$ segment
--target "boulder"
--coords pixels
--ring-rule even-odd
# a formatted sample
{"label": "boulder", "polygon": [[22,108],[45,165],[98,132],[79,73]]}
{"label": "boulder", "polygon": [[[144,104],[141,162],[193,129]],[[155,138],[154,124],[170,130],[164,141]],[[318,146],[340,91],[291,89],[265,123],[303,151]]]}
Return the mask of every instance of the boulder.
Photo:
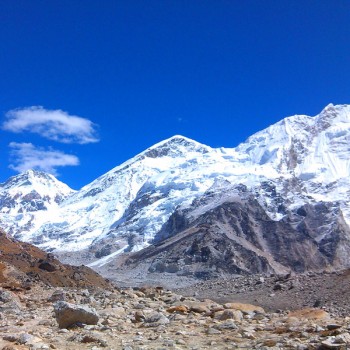
{"label": "boulder", "polygon": [[227,303],[223,305],[225,309],[232,309],[241,311],[243,314],[256,313],[260,313],[264,314],[265,312],[265,310],[261,307],[249,304],[239,303]]}
{"label": "boulder", "polygon": [[0,292],[0,312],[4,313],[8,313],[19,314],[21,309],[21,305],[17,296],[13,293],[9,291],[5,291],[1,289]]}
{"label": "boulder", "polygon": [[235,310],[227,309],[222,312],[219,318],[219,320],[223,320],[221,321],[232,319],[237,321],[243,319],[243,315],[241,311],[237,310]]}
{"label": "boulder", "polygon": [[93,325],[97,324],[99,317],[95,310],[95,309],[89,307],[85,305],[77,305],[68,303],[64,301],[59,301],[54,304],[54,310],[56,319],[60,328],[67,328],[72,326],[78,323]]}
{"label": "boulder", "polygon": [[146,316],[144,322],[144,326],[149,327],[156,327],[162,325],[168,324],[170,322],[168,318],[166,316],[159,312],[154,312],[149,315]]}
{"label": "boulder", "polygon": [[313,308],[306,308],[304,309],[298,310],[290,312],[288,315],[289,318],[299,318],[313,320],[326,320],[330,319],[330,315],[325,311],[321,309]]}
{"label": "boulder", "polygon": [[167,310],[168,313],[182,313],[184,314],[188,312],[188,307],[184,305],[180,305],[176,306],[172,306],[169,308]]}

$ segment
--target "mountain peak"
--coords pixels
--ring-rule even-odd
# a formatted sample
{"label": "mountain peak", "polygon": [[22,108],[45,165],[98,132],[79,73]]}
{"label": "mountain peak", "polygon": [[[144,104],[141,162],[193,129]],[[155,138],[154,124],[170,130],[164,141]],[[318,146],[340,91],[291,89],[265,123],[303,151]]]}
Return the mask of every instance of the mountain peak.
{"label": "mountain peak", "polygon": [[8,179],[3,185],[4,186],[11,185],[9,184],[16,185],[22,185],[20,186],[32,184],[38,182],[56,182],[60,183],[53,175],[40,171],[32,169],[29,169],[22,173],[13,176]]}
{"label": "mountain peak", "polygon": [[175,156],[183,154],[191,151],[203,153],[207,153],[211,148],[196,141],[181,135],[175,135],[158,143],[150,147],[145,151],[144,150],[143,155],[152,158],[156,158],[166,156]]}
{"label": "mountain peak", "polygon": [[40,171],[29,169],[29,170],[11,177],[4,183],[0,184],[0,189],[7,190],[13,189],[14,190],[19,189],[24,194],[29,192],[33,190],[44,195],[53,195],[59,192],[60,197],[64,197],[74,192],[69,186],[63,183],[50,174]]}
{"label": "mountain peak", "polygon": [[338,111],[348,110],[350,109],[350,105],[346,104],[341,104],[335,105],[331,103],[329,103],[321,112],[321,114],[324,113],[331,111]]}
{"label": "mountain peak", "polygon": [[29,169],[27,170],[21,174],[22,176],[27,178],[29,179],[40,178],[50,180],[55,179],[54,176],[48,173],[46,173],[42,171],[31,169]]}
{"label": "mountain peak", "polygon": [[205,146],[194,140],[184,136],[180,135],[175,135],[171,137],[157,143],[150,147],[148,148],[151,149],[161,147],[165,145],[190,145]]}
{"label": "mountain peak", "polygon": [[328,104],[321,112],[316,118],[321,119],[329,119],[327,120],[335,119],[337,120],[338,118],[342,119],[346,118],[346,119],[350,120],[350,105],[345,105],[347,104],[342,105],[338,105]]}

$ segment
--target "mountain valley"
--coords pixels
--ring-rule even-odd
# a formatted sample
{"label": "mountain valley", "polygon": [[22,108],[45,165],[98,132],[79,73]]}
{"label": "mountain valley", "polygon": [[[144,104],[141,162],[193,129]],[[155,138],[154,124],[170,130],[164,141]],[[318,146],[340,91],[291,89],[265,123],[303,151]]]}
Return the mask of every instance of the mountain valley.
{"label": "mountain valley", "polygon": [[289,117],[253,135],[235,148],[212,148],[182,136],[175,136],[155,145],[98,178],[78,191],[72,190],[51,175],[33,170],[14,176],[0,186],[1,227],[15,238],[35,245],[57,256],[61,261],[77,265],[86,264],[106,277],[121,283],[146,283],[151,280],[166,285],[179,283],[190,284],[199,279],[210,279],[222,276],[262,273],[301,273],[309,271],[333,271],[349,267],[350,224],[350,105],[329,105],[316,117],[298,115]]}
{"label": "mountain valley", "polygon": [[350,106],[328,105],[317,117],[292,116],[257,133],[235,148],[212,148],[182,136],[175,136],[153,146],[77,191],[71,189],[51,175],[33,170],[14,176],[0,185],[0,349],[5,350],[68,349],[110,350],[155,349],[281,349],[308,350],[347,349],[350,345],[350,291],[350,226]]}

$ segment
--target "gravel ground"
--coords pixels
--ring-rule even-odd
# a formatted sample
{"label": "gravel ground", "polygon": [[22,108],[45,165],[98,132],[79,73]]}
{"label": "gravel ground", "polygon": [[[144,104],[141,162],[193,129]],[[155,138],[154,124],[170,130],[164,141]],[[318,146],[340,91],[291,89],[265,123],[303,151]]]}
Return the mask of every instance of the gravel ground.
{"label": "gravel ground", "polygon": [[184,295],[194,295],[199,298],[209,298],[218,302],[222,302],[235,301],[239,302],[250,303],[261,306],[270,311],[287,310],[293,310],[308,307],[315,307],[322,308],[332,314],[339,316],[345,316],[350,315],[350,270],[328,273],[310,273],[298,275],[279,275],[265,276],[259,275],[230,278],[206,281],[202,281],[191,286],[175,289],[175,291]]}

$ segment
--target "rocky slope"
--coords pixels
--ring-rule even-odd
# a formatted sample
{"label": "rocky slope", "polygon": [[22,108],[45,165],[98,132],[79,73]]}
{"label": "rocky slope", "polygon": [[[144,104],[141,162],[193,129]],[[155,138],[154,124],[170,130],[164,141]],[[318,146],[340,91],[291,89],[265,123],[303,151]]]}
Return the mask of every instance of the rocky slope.
{"label": "rocky slope", "polygon": [[[252,136],[245,142],[233,149],[214,149],[181,136],[176,136],[155,145],[105,174],[77,192],[71,190],[48,175],[40,173],[22,174],[1,185],[2,192],[1,211],[6,214],[2,218],[3,227],[12,227],[11,233],[58,255],[61,259],[79,264],[84,263],[107,274],[124,261],[127,255],[147,248],[143,253],[133,255],[134,262],[144,257],[146,271],[165,271],[198,276],[215,276],[215,265],[219,273],[229,271],[236,273],[340,268],[349,266],[349,257],[350,139],[350,105],[329,105],[316,117],[300,116],[289,117]],[[44,187],[50,186],[51,197],[46,198],[43,190],[33,197],[30,187],[34,187],[35,178],[49,178]],[[178,250],[187,257],[182,262],[176,254]],[[19,179],[33,178],[30,183]],[[28,192],[22,191],[28,185]],[[169,251],[163,252],[165,246]]]}
{"label": "rocky slope", "polygon": [[49,254],[30,244],[21,242],[15,240],[4,232],[0,230],[0,286],[7,289],[16,290],[28,290],[37,285],[74,287],[80,287],[99,286],[106,289],[110,286],[107,281],[92,270],[84,266],[77,267],[60,263],[52,254]]}

